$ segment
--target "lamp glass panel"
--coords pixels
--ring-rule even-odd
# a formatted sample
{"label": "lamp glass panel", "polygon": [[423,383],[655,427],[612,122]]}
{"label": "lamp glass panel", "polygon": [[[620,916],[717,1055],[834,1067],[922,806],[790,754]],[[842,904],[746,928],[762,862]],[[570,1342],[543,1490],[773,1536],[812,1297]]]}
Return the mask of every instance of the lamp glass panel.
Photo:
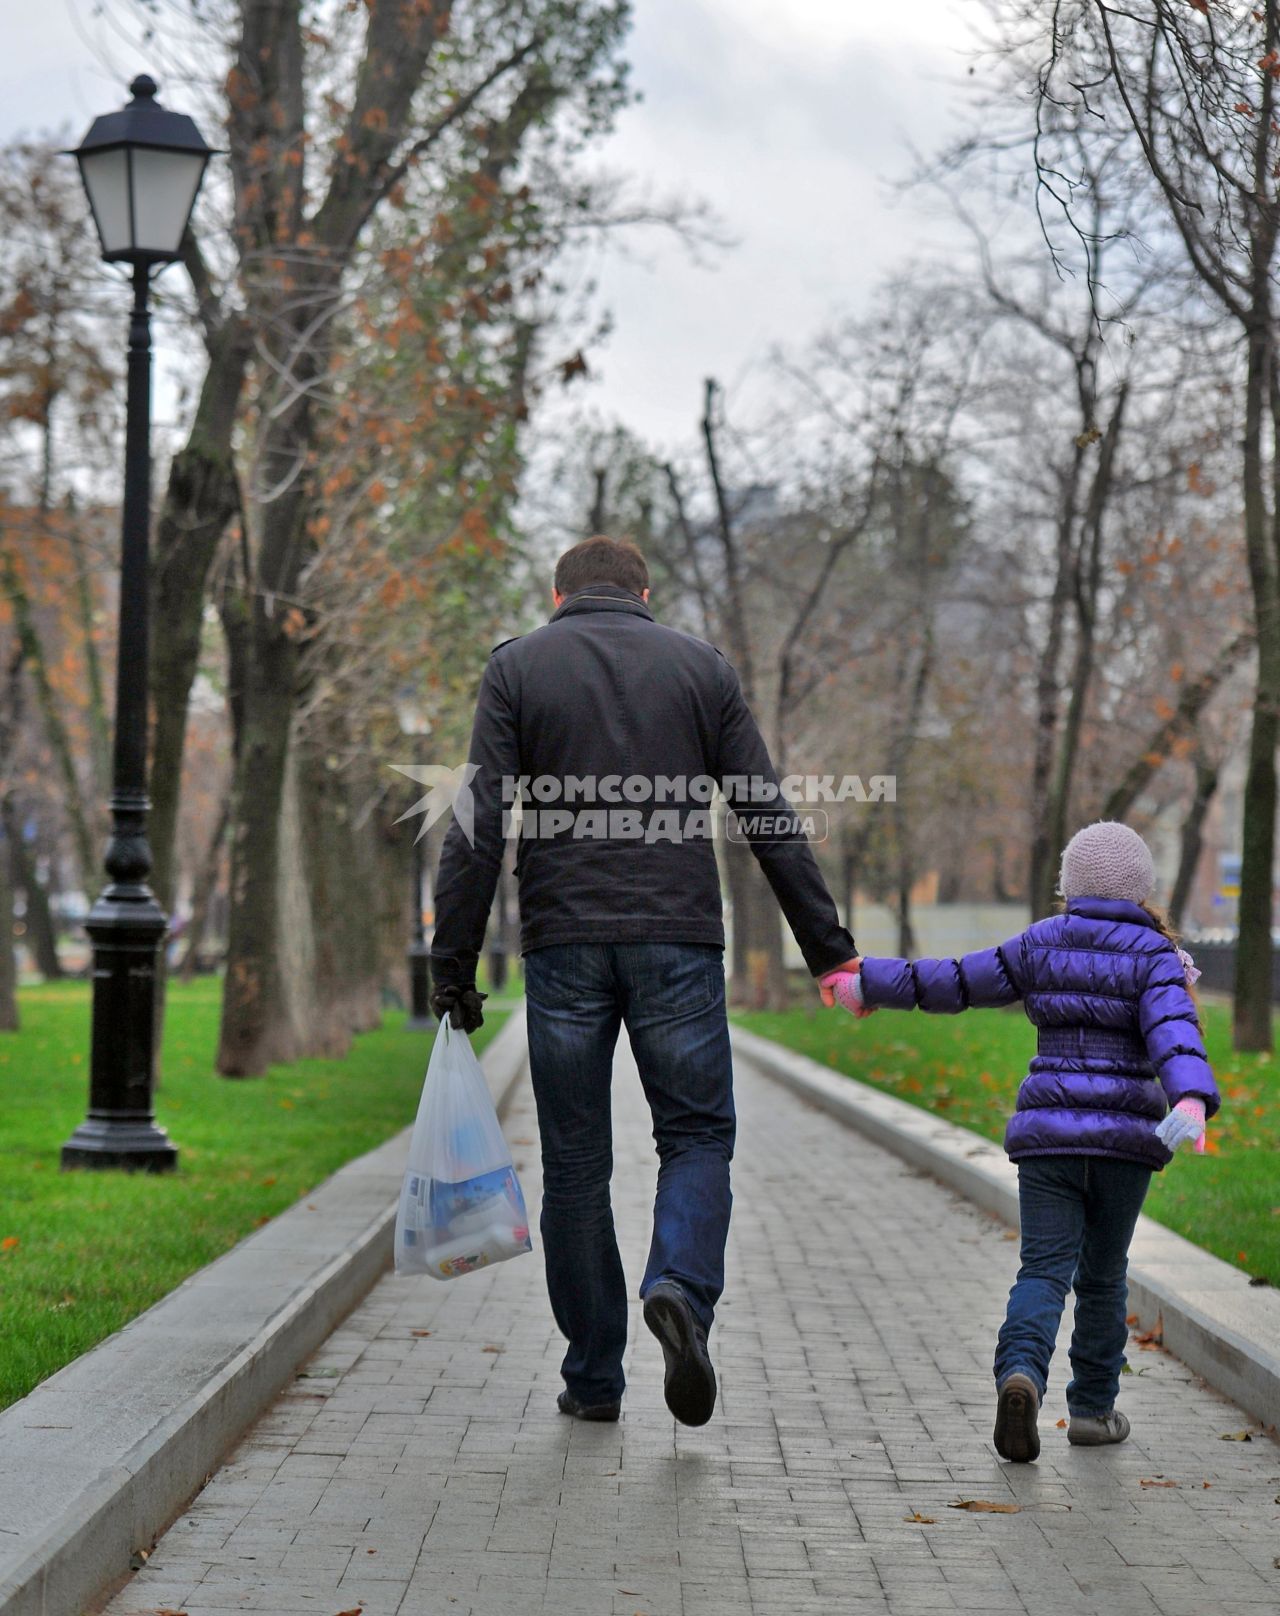
{"label": "lamp glass panel", "polygon": [[127,155],[123,147],[109,150],[88,153],[80,157],[82,178],[91,203],[103,253],[127,252],[132,245],[129,206],[129,180]]}
{"label": "lamp glass panel", "polygon": [[134,245],[139,250],[173,255],[177,254],[202,176],[206,160],[204,153],[189,153],[135,147],[133,153],[134,202],[136,237]]}

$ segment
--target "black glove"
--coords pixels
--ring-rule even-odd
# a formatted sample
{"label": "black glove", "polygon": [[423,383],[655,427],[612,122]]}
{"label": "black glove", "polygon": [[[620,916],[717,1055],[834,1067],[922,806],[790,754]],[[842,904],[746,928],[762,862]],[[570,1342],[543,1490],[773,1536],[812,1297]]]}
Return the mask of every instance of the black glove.
{"label": "black glove", "polygon": [[482,1003],[487,995],[481,992],[472,984],[445,984],[434,987],[430,1001],[431,1007],[438,1020],[443,1021],[448,1016],[452,1027],[469,1034],[483,1025]]}

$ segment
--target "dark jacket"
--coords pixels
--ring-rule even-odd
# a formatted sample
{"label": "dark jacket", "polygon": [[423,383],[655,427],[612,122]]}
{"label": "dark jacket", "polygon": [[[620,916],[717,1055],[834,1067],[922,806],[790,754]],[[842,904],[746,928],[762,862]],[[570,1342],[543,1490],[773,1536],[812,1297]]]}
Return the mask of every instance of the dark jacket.
{"label": "dark jacket", "polygon": [[[661,781],[720,782],[739,776],[777,782],[768,752],[728,661],[709,643],[656,623],[642,599],[615,586],[593,586],[567,599],[545,626],[495,649],[481,683],[471,743],[474,847],[456,817],[445,838],[436,886],[432,970],[437,983],[473,982],[504,845],[504,777],[596,778],[617,801],[529,802],[525,809],[591,811],[629,816],[624,834],[583,835],[583,821],[549,836],[521,837],[517,858],[523,951],[571,941],[652,941],[723,946],[722,902],[714,844],[707,836],[684,832],[711,817],[708,801],[675,801]],[[853,957],[855,945],[839,919],[801,828],[784,836],[753,840],[752,847],[815,976]],[[657,782],[667,800],[626,800],[619,794],[625,777]],[[732,806],[788,806],[748,787],[729,787]],[[669,838],[675,814],[683,840]]]}
{"label": "dark jacket", "polygon": [[971,1007],[1006,1005],[1020,999],[1038,1032],[1038,1047],[1006,1131],[1005,1148],[1012,1159],[1044,1155],[1105,1155],[1161,1168],[1172,1158],[1153,1131],[1171,1106],[1188,1095],[1203,1098],[1209,1117],[1218,1110],[1219,1099],[1179,954],[1141,906],[1122,900],[1080,898],[1069,900],[1065,913],[1040,921],[1008,943],[954,960],[865,959],[860,967],[863,992],[867,1005],[952,1013]]}

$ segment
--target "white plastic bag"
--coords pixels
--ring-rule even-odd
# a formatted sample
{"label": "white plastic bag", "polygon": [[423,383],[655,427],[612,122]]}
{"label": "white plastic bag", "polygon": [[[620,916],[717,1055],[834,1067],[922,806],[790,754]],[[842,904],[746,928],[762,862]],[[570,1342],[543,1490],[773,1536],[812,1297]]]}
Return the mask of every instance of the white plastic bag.
{"label": "white plastic bag", "polygon": [[481,1069],[466,1034],[453,1028],[446,1017],[437,1031],[413,1132],[395,1228],[394,1260],[397,1273],[424,1273],[445,1281],[532,1250],[522,1191]]}

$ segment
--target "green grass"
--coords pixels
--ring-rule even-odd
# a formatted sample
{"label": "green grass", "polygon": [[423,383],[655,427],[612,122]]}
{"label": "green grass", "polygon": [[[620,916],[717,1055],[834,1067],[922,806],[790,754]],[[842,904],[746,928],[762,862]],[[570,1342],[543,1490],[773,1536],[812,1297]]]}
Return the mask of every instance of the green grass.
{"label": "green grass", "polygon": [[[165,1176],[59,1171],[59,1147],[85,1113],[89,1038],[89,990],[79,982],[24,989],[20,996],[22,1031],[0,1039],[0,1408],[24,1395],[38,1382],[110,1334],[342,1166],[413,1121],[431,1036],[404,1031],[402,1014],[387,1015],[384,1029],[361,1036],[343,1060],[307,1060],[271,1069],[263,1079],[230,1082],[213,1075],[221,987],[213,979],[170,986],[158,1118],[181,1148],[179,1171]],[[504,1018],[496,1011],[476,1037],[477,1047],[494,1034]]]}
{"label": "green grass", "polygon": [[[1035,1046],[1035,1032],[1020,1009],[972,1012],[954,1017],[883,1011],[860,1022],[816,1005],[780,1013],[742,1013],[735,1018],[742,1026],[999,1142]],[[1208,1050],[1223,1098],[1223,1110],[1210,1125],[1206,1155],[1197,1157],[1185,1146],[1165,1172],[1155,1174],[1145,1210],[1154,1218],[1254,1276],[1280,1283],[1280,1062],[1274,1056],[1236,1055],[1230,1048],[1230,1011],[1211,1005],[1204,1010]]]}

